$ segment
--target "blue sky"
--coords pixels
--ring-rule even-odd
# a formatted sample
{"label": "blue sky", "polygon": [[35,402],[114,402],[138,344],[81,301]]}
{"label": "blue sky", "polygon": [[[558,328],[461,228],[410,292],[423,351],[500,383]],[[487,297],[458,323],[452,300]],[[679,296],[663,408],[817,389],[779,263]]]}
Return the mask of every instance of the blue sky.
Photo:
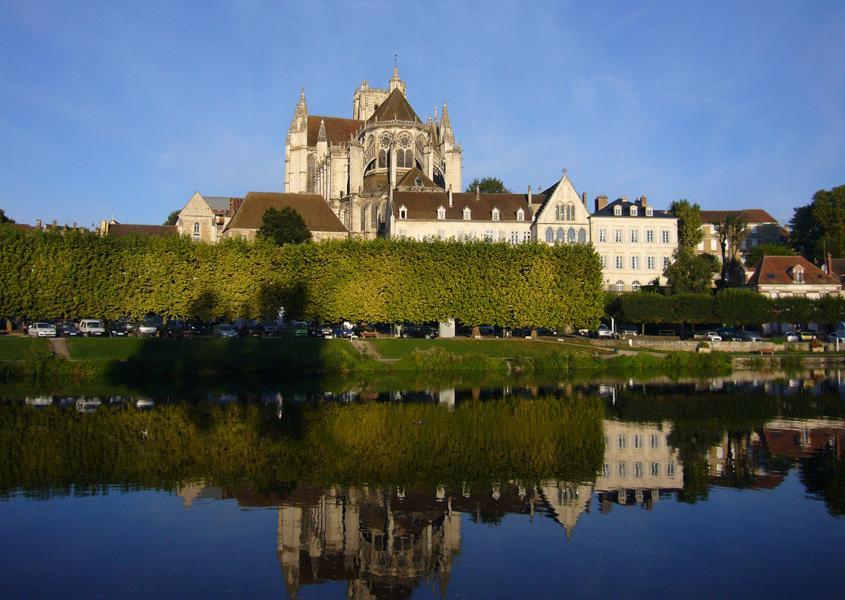
{"label": "blue sky", "polygon": [[383,87],[390,76],[394,52],[411,102],[422,119],[445,100],[464,156],[464,184],[477,176],[498,176],[513,190],[552,183],[566,166],[578,191],[615,197],[646,195],[659,208],[685,197],[707,208],[763,207],[784,221],[817,190],[845,184],[845,3],[836,1],[765,2],[424,2],[352,2],[78,1],[0,0],[0,206],[18,221],[31,223],[37,218],[89,225],[113,214],[121,222],[159,223],[197,190],[210,195],[242,195],[251,190],[283,189],[283,145],[300,87],[305,88],[311,113],[351,117],[352,92],[363,79]]}

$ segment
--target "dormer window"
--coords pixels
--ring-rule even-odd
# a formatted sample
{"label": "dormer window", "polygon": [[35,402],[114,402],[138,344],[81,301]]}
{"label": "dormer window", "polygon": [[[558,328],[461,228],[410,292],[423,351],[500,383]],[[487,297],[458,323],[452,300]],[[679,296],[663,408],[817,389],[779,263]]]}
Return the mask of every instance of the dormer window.
{"label": "dormer window", "polygon": [[500,214],[498,208],[493,208],[492,213],[492,220],[495,221],[499,221]]}
{"label": "dormer window", "polygon": [[471,211],[469,207],[465,207],[463,210],[463,220],[471,220]]}
{"label": "dormer window", "polygon": [[653,215],[653,208],[651,207],[647,207],[645,213],[646,217],[652,217]]}
{"label": "dormer window", "polygon": [[404,205],[399,208],[399,218],[403,220],[408,218],[407,217],[407,209]]}
{"label": "dormer window", "polygon": [[614,216],[621,216],[622,212],[622,209],[620,205],[616,205],[614,208]]}
{"label": "dormer window", "polygon": [[444,207],[440,206],[437,210],[437,216],[438,220],[444,220],[446,216],[446,212]]}
{"label": "dormer window", "polygon": [[792,278],[794,283],[804,283],[804,270],[801,265],[797,265],[791,269],[792,273]]}
{"label": "dormer window", "polygon": [[635,206],[631,206],[629,210],[630,217],[631,216],[638,216],[638,208]]}
{"label": "dormer window", "polygon": [[517,210],[516,217],[517,221],[524,221],[525,214],[523,209],[521,208]]}
{"label": "dormer window", "polygon": [[418,187],[423,187],[423,182],[421,177],[416,177],[415,182],[415,186]]}

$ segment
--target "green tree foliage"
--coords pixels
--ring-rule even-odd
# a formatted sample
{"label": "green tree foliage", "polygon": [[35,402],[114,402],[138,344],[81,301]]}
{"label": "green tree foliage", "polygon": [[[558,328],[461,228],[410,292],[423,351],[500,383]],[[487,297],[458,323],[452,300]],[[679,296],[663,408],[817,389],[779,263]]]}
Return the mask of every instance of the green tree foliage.
{"label": "green tree foliage", "polygon": [[622,294],[619,299],[620,312],[625,321],[643,324],[643,334],[646,323],[656,323],[667,322],[668,312],[667,308],[671,302],[671,298],[663,295],[651,292],[638,292],[636,293]]}
{"label": "green tree foliage", "polygon": [[815,193],[810,204],[795,209],[791,224],[790,242],[801,255],[815,262],[822,262],[827,251],[836,257],[845,256],[845,184],[829,190],[821,190]]}
{"label": "green tree foliage", "polygon": [[717,270],[712,260],[703,255],[698,255],[689,250],[679,247],[675,254],[673,262],[664,270],[664,275],[667,279],[669,288],[672,294],[685,293],[699,293],[708,290],[711,285],[713,275]]}
{"label": "green tree foliage", "polygon": [[748,232],[746,222],[736,214],[727,214],[722,220],[713,226],[717,234],[721,253],[721,267],[720,280],[723,285],[729,282],[728,274],[736,267],[739,266],[736,259],[736,255],[739,251],[742,243],[747,236]]}
{"label": "green tree foliage", "polygon": [[735,288],[730,288],[719,291],[715,296],[715,313],[717,321],[731,325],[748,325],[759,326],[764,323],[771,322],[773,317],[773,305],[771,300],[755,291]]}
{"label": "green tree foliage", "polygon": [[774,300],[774,308],[778,321],[784,323],[788,323],[799,326],[819,320],[826,320],[824,315],[819,315],[814,301],[804,297],[787,297]]}
{"label": "green tree foliage", "polygon": [[15,223],[15,221],[7,216],[5,213],[4,209],[0,209],[0,224],[11,223]]}
{"label": "green tree foliage", "polygon": [[672,202],[670,206],[669,213],[678,219],[678,247],[691,251],[702,241],[703,237],[700,209],[698,203],[690,203],[686,198]]}
{"label": "green tree foliage", "polygon": [[181,210],[175,210],[169,214],[163,225],[176,225]]}
{"label": "green tree foliage", "polygon": [[331,322],[344,318],[369,322],[428,322],[455,318],[469,325],[494,324],[509,327],[594,327],[602,314],[604,296],[599,259],[590,245],[511,245],[503,243],[395,240],[354,241],[350,240],[277,246],[266,240],[229,240],[213,246],[178,237],[103,237],[82,233],[23,232],[13,228],[1,228],[0,233],[0,315],[29,318],[142,316],[149,312],[176,317],[225,318],[274,316],[282,305],[289,316]]}
{"label": "green tree foliage", "polygon": [[794,256],[797,254],[794,249],[789,246],[782,244],[763,244],[755,246],[747,253],[745,263],[749,267],[754,267],[765,256]]}
{"label": "green tree foliage", "polygon": [[509,193],[510,191],[500,179],[492,177],[486,177],[481,179],[475,178],[467,187],[465,191],[469,193],[474,192],[478,189],[480,193]]}
{"label": "green tree foliage", "polygon": [[257,235],[272,241],[279,246],[286,244],[298,244],[310,241],[312,236],[300,214],[294,209],[290,207],[284,207],[280,210],[269,208],[264,214],[262,220],[262,227],[257,231]]}

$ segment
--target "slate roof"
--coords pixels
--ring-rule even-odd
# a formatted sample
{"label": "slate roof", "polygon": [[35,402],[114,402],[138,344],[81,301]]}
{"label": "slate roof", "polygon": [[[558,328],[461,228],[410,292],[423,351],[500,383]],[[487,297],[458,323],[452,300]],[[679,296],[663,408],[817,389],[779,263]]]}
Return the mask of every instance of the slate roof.
{"label": "slate roof", "polygon": [[230,197],[210,196],[202,196],[208,206],[215,212],[226,212],[230,210],[232,200],[239,200],[239,199]]}
{"label": "slate roof", "polygon": [[[417,167],[413,167],[398,180],[397,185],[398,188],[412,188],[416,187],[442,189],[442,188],[430,179]],[[417,186],[417,179],[419,178],[421,185]]]}
{"label": "slate roof", "polygon": [[426,192],[398,191],[393,193],[393,214],[398,220],[400,207],[404,206],[407,210],[407,220],[437,220],[437,209],[441,206],[446,209],[446,220],[463,220],[463,211],[465,207],[471,208],[471,221],[492,221],[492,210],[497,207],[500,212],[499,221],[517,222],[517,209],[522,208],[525,213],[525,221],[529,222],[545,200],[544,196],[538,194],[532,195],[532,210],[529,211],[527,194],[499,193],[481,194],[477,198],[475,193],[453,193],[453,206],[449,207],[448,192]]}
{"label": "slate roof", "polygon": [[790,269],[799,265],[804,268],[804,284],[828,284],[839,285],[839,281],[824,272],[805,258],[800,256],[764,256],[757,264],[753,275],[749,278],[747,285],[751,286],[762,285],[771,285],[794,284]]}
{"label": "slate roof", "polygon": [[249,192],[245,197],[239,210],[227,225],[226,230],[233,229],[259,229],[262,225],[263,216],[269,208],[281,209],[285,207],[293,208],[301,215],[310,232],[347,232],[347,230],[322,197],[316,194],[261,192]]}
{"label": "slate roof", "polygon": [[388,96],[385,100],[374,112],[366,122],[397,120],[421,122],[402,92],[397,87]]}
{"label": "slate roof", "polygon": [[307,119],[307,145],[310,147],[317,144],[321,121],[325,123],[326,135],[329,143],[339,145],[347,143],[364,125],[364,121],[360,120],[316,115],[309,115]]}
{"label": "slate roof", "polygon": [[131,235],[138,235],[162,237],[173,236],[178,236],[178,231],[177,226],[165,225],[129,224],[111,223],[108,226],[107,235],[117,237],[123,237]]}
{"label": "slate roof", "polygon": [[777,220],[766,211],[762,209],[752,208],[753,209],[730,210],[702,210],[700,213],[702,223],[715,224],[723,221],[728,216],[737,216],[747,223],[777,223]]}
{"label": "slate roof", "polygon": [[[675,217],[662,210],[651,207],[653,210],[653,216],[646,216],[646,208],[637,203],[621,199],[617,199],[601,209],[592,213],[592,217],[614,217],[619,218],[626,217],[630,218],[630,207],[635,205],[638,209],[637,214],[634,218],[655,219],[674,219]],[[614,207],[618,205],[622,207],[622,215],[614,215]]]}

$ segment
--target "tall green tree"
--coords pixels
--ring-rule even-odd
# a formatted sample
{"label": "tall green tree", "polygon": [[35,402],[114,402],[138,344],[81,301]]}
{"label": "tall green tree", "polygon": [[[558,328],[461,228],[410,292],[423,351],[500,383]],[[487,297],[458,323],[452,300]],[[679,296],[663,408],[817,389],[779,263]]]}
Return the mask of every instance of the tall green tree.
{"label": "tall green tree", "polygon": [[790,242],[801,255],[815,262],[822,262],[827,251],[837,257],[845,256],[845,184],[828,190],[820,190],[815,193],[810,204],[795,209],[791,224]]}
{"label": "tall green tree", "polygon": [[492,177],[486,177],[480,179],[476,178],[466,187],[466,192],[470,193],[475,192],[477,188],[480,193],[509,193],[510,191],[499,178]]}
{"label": "tall green tree", "polygon": [[179,210],[175,210],[169,214],[163,225],[176,225],[179,215],[181,211]]}
{"label": "tall green tree", "polygon": [[761,244],[750,249],[746,255],[745,264],[749,267],[753,267],[765,256],[794,256],[797,254],[793,248],[784,244],[771,244]]}
{"label": "tall green tree", "polygon": [[717,272],[712,260],[708,259],[706,255],[698,255],[685,248],[680,248],[675,252],[674,260],[663,272],[668,281],[668,286],[672,294],[687,293],[699,293],[707,291],[710,287],[713,275]]}
{"label": "tall green tree", "polygon": [[4,209],[0,209],[0,224],[10,223],[14,223],[16,222],[12,219],[6,216]]}
{"label": "tall green tree", "polygon": [[703,233],[701,229],[702,222],[701,221],[700,206],[696,203],[690,203],[686,198],[672,202],[670,206],[669,213],[678,219],[678,247],[691,251],[703,240]]}
{"label": "tall green tree", "polygon": [[722,286],[726,284],[730,281],[728,275],[735,267],[740,266],[737,261],[736,256],[740,248],[748,233],[746,222],[736,214],[729,213],[719,222],[714,225],[720,246],[722,260],[720,277]]}
{"label": "tall green tree", "polygon": [[265,213],[262,220],[262,226],[257,232],[258,236],[272,241],[277,245],[305,243],[310,240],[312,236],[300,214],[294,209],[290,207],[284,207],[280,210],[269,208]]}

